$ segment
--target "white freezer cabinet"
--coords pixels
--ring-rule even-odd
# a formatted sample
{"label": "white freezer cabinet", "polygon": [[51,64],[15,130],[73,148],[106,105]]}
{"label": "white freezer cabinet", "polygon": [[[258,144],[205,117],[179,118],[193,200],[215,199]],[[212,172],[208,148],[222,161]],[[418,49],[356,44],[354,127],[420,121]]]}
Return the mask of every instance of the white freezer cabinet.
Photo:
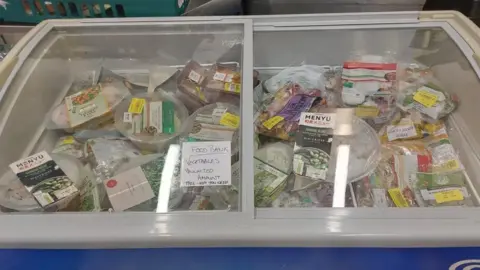
{"label": "white freezer cabinet", "polygon": [[479,128],[476,123],[479,77],[478,57],[479,43],[478,28],[459,13],[406,12],[402,13],[375,13],[201,18],[52,20],[44,24],[18,55],[18,61],[0,93],[0,169],[0,204],[4,213],[0,218],[5,230],[0,231],[0,243],[5,246],[25,247],[31,245],[118,247],[123,246],[234,245],[343,246],[475,245],[480,241],[475,225],[479,216]]}

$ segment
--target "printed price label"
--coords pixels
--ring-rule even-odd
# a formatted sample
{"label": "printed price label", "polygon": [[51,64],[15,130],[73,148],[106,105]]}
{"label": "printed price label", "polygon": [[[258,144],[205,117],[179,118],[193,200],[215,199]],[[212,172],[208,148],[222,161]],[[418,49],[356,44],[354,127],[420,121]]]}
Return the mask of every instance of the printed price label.
{"label": "printed price label", "polygon": [[219,81],[223,81],[221,82],[225,81],[225,80],[227,76],[225,73],[218,72],[217,71],[213,77],[213,79]]}
{"label": "printed price label", "polygon": [[62,142],[62,145],[72,144],[75,143],[75,140],[73,136],[68,136],[64,138]]}
{"label": "printed price label", "polygon": [[432,107],[436,104],[438,97],[437,95],[430,93],[426,91],[419,91],[414,95],[413,99],[417,102],[428,108]]}
{"label": "printed price label", "polygon": [[274,116],[267,120],[268,121],[263,122],[263,126],[270,130],[276,125],[285,119],[281,116]]}
{"label": "printed price label", "polygon": [[225,86],[224,90],[227,91],[231,92],[240,93],[241,91],[241,86],[240,84],[230,83],[226,83]]}
{"label": "printed price label", "polygon": [[202,76],[200,74],[193,70],[191,70],[188,76],[188,78],[195,82],[195,83],[199,84],[201,80]]}
{"label": "printed price label", "polygon": [[129,106],[128,112],[130,113],[137,114],[141,114],[145,105],[146,102],[145,99],[137,98],[132,98],[132,99]]}
{"label": "printed price label", "polygon": [[124,113],[124,117],[123,121],[126,123],[132,123],[132,113],[128,112],[126,112]]}
{"label": "printed price label", "polygon": [[454,190],[445,191],[434,193],[435,201],[438,203],[443,203],[453,201],[460,201],[464,200],[464,197],[461,191],[461,190],[456,189]]}
{"label": "printed price label", "polygon": [[449,160],[441,165],[441,169],[448,170],[448,171],[460,169],[460,165],[458,161],[456,160]]}
{"label": "printed price label", "polygon": [[192,186],[207,186],[230,185],[232,180],[231,151],[231,141],[218,141],[216,142],[186,142],[182,144],[181,182],[181,186],[187,187]]}
{"label": "printed price label", "polygon": [[236,128],[238,128],[240,123],[240,117],[238,116],[227,112],[221,118],[219,123],[222,125],[231,127]]}
{"label": "printed price label", "polygon": [[377,107],[369,106],[359,106],[355,108],[355,112],[356,116],[361,118],[366,117],[377,117],[379,113],[379,109]]}
{"label": "printed price label", "polygon": [[400,189],[398,188],[392,188],[394,189],[389,189],[388,192],[392,200],[396,206],[402,208],[409,207],[408,203],[407,202]]}

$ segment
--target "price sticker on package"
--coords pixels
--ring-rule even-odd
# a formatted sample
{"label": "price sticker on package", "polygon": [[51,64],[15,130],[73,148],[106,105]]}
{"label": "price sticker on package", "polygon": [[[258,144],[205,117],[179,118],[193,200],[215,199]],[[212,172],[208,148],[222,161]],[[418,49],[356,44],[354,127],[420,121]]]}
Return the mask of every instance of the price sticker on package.
{"label": "price sticker on package", "polygon": [[231,92],[240,93],[241,91],[241,84],[230,83],[226,83],[225,86],[224,90],[227,91]]}
{"label": "price sticker on package", "polygon": [[356,116],[361,118],[365,117],[377,117],[379,113],[379,109],[377,107],[369,106],[359,106],[355,108],[355,112]]}
{"label": "price sticker on package", "polygon": [[141,114],[145,105],[146,102],[145,99],[137,98],[132,98],[128,110],[129,113],[137,114]]}
{"label": "price sticker on package", "polygon": [[417,92],[416,92],[413,98],[414,100],[415,101],[419,103],[428,108],[432,107],[437,103],[438,97],[437,95],[430,93],[426,91],[419,91]]}
{"label": "price sticker on package", "polygon": [[263,121],[263,126],[270,130],[279,123],[284,120],[284,117],[280,116],[274,116],[264,122]]}
{"label": "price sticker on package", "polygon": [[434,193],[434,197],[436,202],[440,204],[441,203],[449,202],[454,201],[460,201],[464,200],[464,197],[462,191],[458,189],[453,189],[455,190],[451,190],[439,192]]}
{"label": "price sticker on package", "polygon": [[238,116],[227,112],[221,118],[219,123],[222,125],[235,128],[238,128],[240,123],[240,117]]}
{"label": "price sticker on package", "polygon": [[188,76],[188,78],[198,84],[200,84],[202,76],[198,73],[196,71],[192,70],[192,72],[191,70]]}
{"label": "price sticker on package", "polygon": [[219,81],[224,82],[226,80],[227,74],[219,72],[216,72],[213,77],[213,79]]}
{"label": "price sticker on package", "polygon": [[202,186],[208,186],[231,185],[232,181],[231,148],[231,141],[214,141],[210,142],[184,142],[182,145],[181,180],[181,187]]}

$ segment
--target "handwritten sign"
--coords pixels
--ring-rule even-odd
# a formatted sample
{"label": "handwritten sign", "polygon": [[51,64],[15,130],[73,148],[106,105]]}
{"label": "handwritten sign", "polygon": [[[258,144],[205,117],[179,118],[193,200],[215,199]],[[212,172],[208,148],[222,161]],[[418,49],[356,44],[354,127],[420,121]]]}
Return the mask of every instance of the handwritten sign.
{"label": "handwritten sign", "polygon": [[181,182],[181,187],[200,186],[208,186],[231,185],[232,176],[231,169],[231,141],[216,141],[214,142],[187,142],[183,143],[182,148]]}

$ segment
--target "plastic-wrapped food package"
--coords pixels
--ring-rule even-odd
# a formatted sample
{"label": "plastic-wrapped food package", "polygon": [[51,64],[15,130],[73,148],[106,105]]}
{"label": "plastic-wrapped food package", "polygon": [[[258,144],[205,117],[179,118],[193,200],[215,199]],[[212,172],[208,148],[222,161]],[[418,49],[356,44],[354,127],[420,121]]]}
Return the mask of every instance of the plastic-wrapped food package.
{"label": "plastic-wrapped food package", "polygon": [[121,165],[127,162],[131,159],[135,158],[141,155],[140,150],[135,147],[131,142],[125,139],[103,138],[95,138],[87,141],[85,145],[85,152],[89,162],[91,165],[97,179],[100,183],[102,179],[106,179],[113,176]]}
{"label": "plastic-wrapped food package", "polygon": [[365,56],[355,58],[343,64],[342,79],[343,88],[342,89],[342,97],[343,103],[347,106],[355,107],[357,116],[368,120],[377,125],[386,123],[392,115],[392,110],[395,110],[396,87],[397,75],[397,63],[387,57],[371,55],[363,55]]}
{"label": "plastic-wrapped food package", "polygon": [[120,82],[111,82],[113,83],[98,84],[80,91],[74,94],[67,96],[63,102],[52,110],[49,116],[50,121],[46,124],[48,129],[64,129],[67,131],[85,129],[95,129],[103,123],[111,120],[113,116],[112,110],[129,94],[125,87],[117,85]]}
{"label": "plastic-wrapped food package", "polygon": [[[41,211],[46,211],[50,212],[55,211],[78,211],[80,207],[80,196],[76,196],[72,198],[66,198],[50,205],[43,209],[14,173],[14,172],[8,169],[3,176],[0,177],[0,205],[3,211],[18,211],[22,212]],[[51,157],[54,161],[68,177],[79,190],[83,188],[87,181],[85,173],[81,164],[77,159],[69,155],[61,154],[51,154]]]}
{"label": "plastic-wrapped food package", "polygon": [[450,114],[458,105],[458,97],[455,95],[451,95],[439,87],[432,84],[426,84],[419,87],[408,87],[399,93],[397,99],[397,106],[404,111],[415,111],[421,113],[423,120],[432,123]]}
{"label": "plastic-wrapped food package", "polygon": [[[296,175],[306,177],[314,181],[319,181],[326,180],[331,182],[335,182],[335,176],[336,166],[346,166],[341,170],[348,170],[347,179],[348,182],[357,180],[366,176],[373,172],[377,165],[380,158],[380,142],[375,131],[365,122],[354,115],[354,109],[326,109],[319,113],[302,113],[300,120],[300,128],[296,134],[294,160],[294,171]],[[348,156],[348,162],[339,164],[336,159],[344,159],[346,153]],[[300,188],[304,184],[297,184],[296,189]],[[308,181],[304,181],[309,185]]]}
{"label": "plastic-wrapped food package", "polygon": [[455,171],[457,172],[443,173],[417,173],[417,183],[416,187],[419,191],[421,195],[418,201],[421,206],[430,207],[453,206],[459,206],[470,207],[475,206],[472,196],[469,191],[465,173],[464,171]]}
{"label": "plastic-wrapped food package", "polygon": [[286,186],[288,177],[292,170],[292,165],[293,149],[291,145],[281,142],[276,143],[267,144],[255,152],[254,157],[254,179],[255,205],[258,207],[265,207],[269,205],[279,196]]}
{"label": "plastic-wrapped food package", "polygon": [[298,123],[301,113],[309,111],[314,104],[316,100],[321,98],[321,91],[317,89],[309,90],[303,89],[299,84],[288,83],[278,90],[272,98],[264,101],[256,119],[255,122],[257,133],[285,140],[292,140],[294,134],[298,128]]}
{"label": "plastic-wrapped food package", "polygon": [[443,127],[436,131],[435,131],[433,136],[430,136],[425,139],[426,147],[431,154],[432,160],[432,165],[431,172],[435,173],[442,172],[453,172],[464,169],[459,158],[457,153],[452,144],[446,131],[445,127]]}
{"label": "plastic-wrapped food package", "polygon": [[413,114],[402,115],[401,113],[397,113],[389,124],[384,126],[379,132],[379,136],[381,137],[381,141],[385,143],[394,141],[403,140],[412,140],[421,139],[423,136],[422,126],[423,122],[417,117]]}
{"label": "plastic-wrapped food package", "polygon": [[208,100],[206,96],[203,88],[207,77],[209,75],[209,71],[207,67],[203,67],[198,63],[192,60],[186,64],[186,65],[177,78],[177,82],[178,88],[181,93],[177,96],[185,105],[190,111],[194,111],[203,105],[207,104]]}
{"label": "plastic-wrapped food package", "polygon": [[64,136],[59,138],[52,151],[53,154],[59,153],[63,154],[70,155],[80,160],[82,160],[85,158],[83,149],[83,145],[81,143],[77,142],[73,136]]}
{"label": "plastic-wrapped food package", "polygon": [[115,114],[115,125],[118,131],[128,138],[138,147],[142,150],[155,152],[163,150],[185,132],[184,126],[188,115],[187,109],[181,102],[167,93],[156,92],[154,93],[147,93],[134,96],[128,98],[118,105]]}
{"label": "plastic-wrapped food package", "polygon": [[[129,93],[133,95],[143,93],[147,91],[147,86],[145,85],[140,84],[136,84],[124,77],[107,69],[102,67],[99,74],[97,83],[100,84],[108,84],[115,83],[119,88],[122,87],[128,91]],[[139,75],[130,74],[129,77],[139,77]]]}
{"label": "plastic-wrapped food package", "polygon": [[304,65],[297,67],[288,67],[269,79],[265,81],[263,85],[266,91],[270,93],[275,93],[281,89],[287,84],[292,82],[298,84],[301,88],[306,89],[317,89],[323,91],[325,90],[325,80],[324,76],[325,68],[320,66],[308,65]]}

